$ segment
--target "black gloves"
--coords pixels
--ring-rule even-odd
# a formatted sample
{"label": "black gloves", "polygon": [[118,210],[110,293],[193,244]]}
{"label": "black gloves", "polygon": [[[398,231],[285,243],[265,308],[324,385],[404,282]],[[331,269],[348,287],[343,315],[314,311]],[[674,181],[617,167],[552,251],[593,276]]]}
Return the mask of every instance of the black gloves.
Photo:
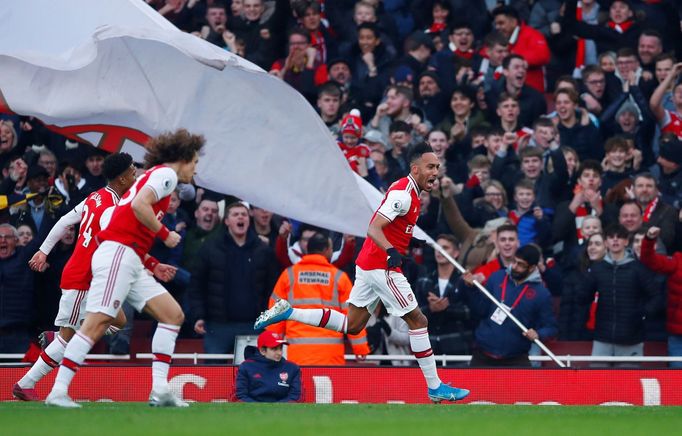
{"label": "black gloves", "polygon": [[387,261],[387,265],[389,269],[397,268],[401,266],[402,262],[402,256],[395,248],[391,247],[386,251],[388,256]]}

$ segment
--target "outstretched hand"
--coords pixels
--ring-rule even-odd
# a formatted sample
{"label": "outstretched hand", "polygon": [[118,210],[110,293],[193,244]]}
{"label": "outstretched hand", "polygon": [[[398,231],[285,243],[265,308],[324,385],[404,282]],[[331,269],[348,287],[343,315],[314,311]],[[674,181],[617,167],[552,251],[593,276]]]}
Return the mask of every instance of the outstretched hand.
{"label": "outstretched hand", "polygon": [[163,282],[170,282],[174,278],[178,268],[171,265],[159,263],[154,267],[153,271],[153,275],[158,279]]}
{"label": "outstretched hand", "polygon": [[41,251],[37,251],[29,261],[28,263],[30,268],[34,271],[39,272],[43,272],[50,266],[47,262],[47,255]]}

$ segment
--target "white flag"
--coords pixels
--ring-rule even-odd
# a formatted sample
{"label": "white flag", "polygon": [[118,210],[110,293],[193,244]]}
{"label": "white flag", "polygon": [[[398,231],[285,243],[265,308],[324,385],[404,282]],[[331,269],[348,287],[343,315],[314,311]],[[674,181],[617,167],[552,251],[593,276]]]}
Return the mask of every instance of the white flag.
{"label": "white flag", "polygon": [[207,143],[198,168],[197,184],[216,191],[233,194],[254,204],[282,215],[341,232],[364,236],[377,199],[368,201],[358,183],[363,181],[353,173],[326,127],[313,109],[297,91],[253,64],[194,36],[180,31],[140,0],[3,0],[0,12],[0,107],[22,115],[36,116],[61,134],[87,141],[108,151],[127,151],[139,160],[144,154],[142,145],[148,137],[182,127],[205,136]]}

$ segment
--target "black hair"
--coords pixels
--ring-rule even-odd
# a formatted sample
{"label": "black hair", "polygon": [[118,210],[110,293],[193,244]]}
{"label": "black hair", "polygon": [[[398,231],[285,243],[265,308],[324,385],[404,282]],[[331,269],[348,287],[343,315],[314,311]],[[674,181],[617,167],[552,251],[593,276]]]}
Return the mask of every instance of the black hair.
{"label": "black hair", "polygon": [[521,56],[515,53],[512,53],[507,56],[503,59],[502,66],[505,70],[509,69],[510,64],[512,60],[517,59],[521,60],[521,61],[525,62],[525,59]]}
{"label": "black hair", "polygon": [[66,169],[70,167],[82,174],[83,172],[83,166],[81,162],[77,160],[70,159],[66,159],[62,161],[61,161],[59,165],[58,172],[57,174],[63,174]]}
{"label": "black hair", "polygon": [[504,15],[515,19],[520,22],[520,18],[517,10],[510,6],[506,6],[502,5],[504,6],[499,6],[495,8],[492,12],[493,19],[499,15]]}
{"label": "black hair", "polygon": [[613,223],[606,228],[604,233],[607,238],[613,236],[618,237],[622,239],[629,239],[629,233],[623,225],[619,223]]}
{"label": "black hair", "polygon": [[577,173],[577,178],[580,178],[585,170],[591,170],[598,174],[601,178],[603,170],[600,162],[593,160],[589,159],[582,162],[579,167]]}
{"label": "black hair", "polygon": [[407,122],[399,120],[398,121],[394,121],[389,127],[389,135],[390,133],[399,132],[404,132],[410,134],[412,133],[412,128]]}
{"label": "black hair", "polygon": [[318,254],[322,253],[330,247],[330,243],[329,236],[324,234],[320,232],[315,232],[310,238],[307,243],[307,254]]}
{"label": "black hair", "polygon": [[107,181],[110,181],[123,174],[130,167],[133,162],[132,156],[127,153],[114,153],[105,158],[103,162],[103,173]]}
{"label": "black hair", "polygon": [[363,22],[357,26],[357,31],[358,35],[361,30],[366,29],[372,31],[376,38],[380,38],[380,32],[379,28],[375,23],[369,22]]}
{"label": "black hair", "polygon": [[410,151],[408,157],[408,161],[410,165],[427,153],[433,153],[433,150],[430,145],[425,142],[420,142],[413,147]]}

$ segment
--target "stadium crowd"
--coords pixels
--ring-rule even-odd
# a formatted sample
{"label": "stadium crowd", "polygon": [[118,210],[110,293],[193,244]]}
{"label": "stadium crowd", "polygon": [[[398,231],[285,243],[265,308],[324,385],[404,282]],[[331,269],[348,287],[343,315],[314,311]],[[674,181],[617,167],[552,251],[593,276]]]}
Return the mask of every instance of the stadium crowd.
{"label": "stadium crowd", "polygon": [[[644,341],[668,341],[669,354],[682,355],[682,295],[675,266],[682,247],[682,67],[682,3],[677,0],[360,0],[146,0],[177,27],[243,57],[296,88],[316,109],[355,172],[383,191],[410,171],[406,156],[411,146],[425,140],[439,157],[442,169],[438,189],[421,195],[422,207],[418,224],[481,282],[500,287],[498,270],[513,269],[521,247],[534,246],[538,252],[536,279],[552,297],[542,300],[543,328],[560,340],[594,341],[595,355],[642,355]],[[160,261],[180,268],[168,288],[188,315],[181,335],[186,338],[203,337],[206,352],[232,352],[236,335],[253,334],[253,322],[265,307],[281,273],[307,256],[307,242],[317,234],[329,235],[334,243],[324,268],[339,268],[353,278],[354,260],[362,241],[279,216],[261,208],[197,186],[174,193],[163,224],[181,234],[182,242],[172,250],[158,241],[151,253]],[[48,258],[50,267],[43,274],[30,271],[27,262],[58,218],[106,183],[101,171],[105,152],[50,132],[38,119],[2,114],[0,120],[0,270],[0,353],[24,352],[40,331],[52,329],[60,295],[60,271],[75,246],[74,231],[64,236]],[[475,297],[447,259],[415,239],[404,270],[427,317],[435,354],[469,354],[496,341],[511,342],[483,325]],[[403,321],[379,310],[365,333],[370,351],[406,354],[407,329]],[[110,343],[112,352],[127,353],[131,329],[123,329]],[[529,353],[530,341],[506,352],[505,357]],[[350,340],[357,355],[366,353],[355,338]],[[123,305],[132,323],[132,310]]]}

